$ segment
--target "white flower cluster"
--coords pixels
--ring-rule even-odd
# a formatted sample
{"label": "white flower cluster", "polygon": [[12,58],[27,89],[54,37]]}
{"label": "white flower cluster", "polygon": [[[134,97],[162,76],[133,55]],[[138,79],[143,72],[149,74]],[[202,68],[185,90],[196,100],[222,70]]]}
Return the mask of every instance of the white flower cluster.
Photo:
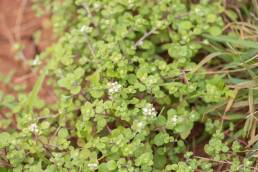
{"label": "white flower cluster", "polygon": [[92,170],[98,169],[97,168],[98,164],[96,163],[89,163],[87,166]]}
{"label": "white flower cluster", "polygon": [[173,116],[170,120],[173,125],[177,125],[177,124],[182,122],[183,120],[183,118],[179,116]]}
{"label": "white flower cluster", "polygon": [[152,104],[147,104],[143,109],[143,114],[148,117],[155,117],[157,113],[155,109]]}
{"label": "white flower cluster", "polygon": [[120,91],[122,87],[122,85],[121,85],[116,81],[114,82],[112,82],[108,83],[108,88],[109,86],[108,93],[110,96],[111,96],[116,93]]}
{"label": "white flower cluster", "polygon": [[38,133],[39,131],[38,127],[36,123],[34,123],[30,125],[29,130],[33,133]]}

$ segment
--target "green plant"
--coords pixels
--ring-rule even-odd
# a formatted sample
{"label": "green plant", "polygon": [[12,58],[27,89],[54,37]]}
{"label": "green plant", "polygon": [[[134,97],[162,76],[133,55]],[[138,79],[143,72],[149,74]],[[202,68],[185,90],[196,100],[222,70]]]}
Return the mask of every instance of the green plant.
{"label": "green plant", "polygon": [[[2,160],[16,171],[43,171],[47,172],[94,171],[140,172],[179,171],[185,172],[197,170],[210,171],[220,163],[227,164],[232,171],[242,169],[247,171],[252,169],[252,159],[238,159],[240,149],[237,142],[224,141],[224,133],[220,130],[226,128],[231,124],[221,122],[218,118],[224,111],[220,109],[209,110],[234,98],[234,92],[227,87],[223,75],[209,75],[203,65],[215,56],[223,56],[225,52],[208,55],[202,62],[200,59],[212,49],[206,47],[208,40],[224,41],[226,37],[220,36],[223,31],[224,23],[221,16],[225,9],[220,1],[211,2],[207,0],[202,0],[198,3],[189,3],[183,0],[81,0],[45,1],[47,7],[53,14],[53,29],[60,38],[55,44],[39,57],[39,61],[47,61],[47,64],[29,96],[20,95],[18,104],[8,109],[17,116],[17,129],[4,132],[0,134],[0,146],[3,156]],[[213,136],[205,147],[206,153],[214,158],[209,159],[198,157],[187,151],[191,150],[187,143],[191,132],[196,123],[206,123],[206,132]],[[58,100],[55,104],[49,104],[38,98],[38,93],[47,74],[50,83],[53,87]],[[248,42],[253,49],[256,43]],[[247,163],[239,168],[241,162]],[[237,42],[247,46],[245,42]],[[231,146],[233,154],[229,153]],[[39,5],[44,1],[38,0]]]}

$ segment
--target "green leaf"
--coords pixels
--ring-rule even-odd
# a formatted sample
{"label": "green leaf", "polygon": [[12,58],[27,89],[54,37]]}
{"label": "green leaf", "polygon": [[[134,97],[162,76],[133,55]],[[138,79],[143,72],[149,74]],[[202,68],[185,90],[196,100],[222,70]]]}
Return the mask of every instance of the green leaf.
{"label": "green leaf", "polygon": [[105,118],[101,117],[97,118],[96,117],[97,123],[97,132],[99,132],[106,126],[107,122]]}
{"label": "green leaf", "polygon": [[69,135],[69,133],[67,129],[65,128],[61,128],[58,132],[58,136],[62,138],[67,138]]}
{"label": "green leaf", "polygon": [[79,67],[76,69],[75,68],[74,74],[76,78],[77,79],[81,78],[84,74],[85,72],[83,68]]}
{"label": "green leaf", "polygon": [[168,49],[169,56],[175,59],[186,58],[187,58],[191,57],[192,53],[190,49],[185,45],[181,45],[174,43],[170,45]]}
{"label": "green leaf", "polygon": [[43,121],[40,125],[41,128],[44,129],[48,129],[50,127],[50,123],[47,121]]}
{"label": "green leaf", "polygon": [[207,18],[207,22],[212,23],[216,22],[217,18],[218,19],[216,15],[214,14],[208,14],[206,18]]}
{"label": "green leaf", "polygon": [[181,30],[190,30],[192,27],[192,23],[189,21],[183,21],[181,22],[180,22],[178,26],[179,28],[178,27],[179,32]]}
{"label": "green leaf", "polygon": [[92,74],[87,77],[87,81],[88,79],[92,85],[98,85],[100,80],[100,71],[98,70],[96,71]]}
{"label": "green leaf", "polygon": [[5,147],[9,145],[9,142],[11,138],[10,134],[6,132],[2,132],[1,134],[0,132],[0,149]]}
{"label": "green leaf", "polygon": [[183,126],[183,128],[181,132],[179,132],[180,136],[182,139],[186,139],[189,135],[191,132],[191,130],[193,126],[194,125],[188,124],[187,128],[186,126]]}
{"label": "green leaf", "polygon": [[41,88],[47,74],[47,69],[48,71],[47,67],[46,67],[41,74],[39,78],[36,82],[32,90],[29,95],[29,97],[27,103],[27,113],[31,113],[33,110],[33,108],[35,104],[36,100],[38,97],[39,92]]}
{"label": "green leaf", "polygon": [[71,94],[75,95],[79,93],[80,93],[81,89],[81,86],[76,86],[71,89]]}
{"label": "green leaf", "polygon": [[167,158],[163,155],[155,155],[154,158],[154,167],[158,169],[164,169],[165,166],[167,162]]}
{"label": "green leaf", "polygon": [[108,171],[112,171],[116,169],[117,167],[117,165],[115,161],[113,160],[111,160],[107,162],[107,169]]}
{"label": "green leaf", "polygon": [[170,139],[169,134],[165,133],[160,133],[155,136],[153,141],[155,145],[159,146],[163,146],[161,145],[168,143]]}
{"label": "green leaf", "polygon": [[151,152],[148,152],[144,153],[137,158],[136,159],[135,163],[136,163],[137,166],[142,166],[140,165],[144,166],[146,165],[147,166],[152,166],[153,164],[153,154]]}
{"label": "green leaf", "polygon": [[213,26],[209,28],[208,31],[212,36],[217,36],[221,34],[222,33],[222,29],[216,26]]}
{"label": "green leaf", "polygon": [[104,95],[104,91],[100,90],[90,90],[90,93],[93,98],[100,98]]}
{"label": "green leaf", "polygon": [[10,169],[0,167],[0,172],[12,172],[12,170]]}
{"label": "green leaf", "polygon": [[245,40],[238,38],[240,37],[226,36],[227,35],[216,36],[208,35],[204,34],[203,36],[208,39],[212,40],[213,41],[224,43],[229,43],[233,45],[238,46],[245,48],[253,48],[257,49],[258,45],[258,43],[250,40]]}
{"label": "green leaf", "polygon": [[90,102],[86,102],[82,107],[81,105],[81,112],[83,116],[84,121],[85,120],[88,120],[95,115],[94,114],[93,106]]}

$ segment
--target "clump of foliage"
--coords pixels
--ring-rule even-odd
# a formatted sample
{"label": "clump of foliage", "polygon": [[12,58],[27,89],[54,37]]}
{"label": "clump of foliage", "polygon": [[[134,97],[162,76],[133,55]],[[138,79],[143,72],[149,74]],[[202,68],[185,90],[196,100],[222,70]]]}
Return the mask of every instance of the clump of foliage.
{"label": "clump of foliage", "polygon": [[[235,13],[226,11],[222,2],[216,1],[201,0],[197,3],[181,0],[63,0],[43,1],[37,0],[38,5],[45,3],[48,10],[52,11],[53,28],[60,39],[36,60],[42,61],[47,60],[47,64],[29,96],[21,94],[15,106],[9,108],[16,117],[16,128],[0,133],[0,148],[3,156],[1,160],[15,171],[74,172],[80,171],[119,172],[148,172],[175,171],[188,172],[197,170],[202,171],[213,171],[214,167],[226,168],[232,171],[252,171],[253,159],[241,155],[242,147],[238,140],[225,141],[224,128],[233,133],[235,125],[221,118],[224,109],[214,108],[234,98],[235,91],[226,86],[224,75],[209,75],[207,70],[202,66],[215,56],[224,56],[224,52],[213,54],[202,60],[215,46],[207,48],[209,41],[218,41],[225,25],[222,17],[225,12],[232,17]],[[197,124],[206,127],[197,142],[201,142],[202,138],[210,138],[204,148],[205,152],[212,158],[196,156],[192,151],[194,145],[191,132]],[[48,104],[38,98],[38,93],[47,74],[50,83],[54,88],[58,101],[53,104]],[[229,102],[228,107],[233,104]],[[39,10],[41,6],[36,6]]]}

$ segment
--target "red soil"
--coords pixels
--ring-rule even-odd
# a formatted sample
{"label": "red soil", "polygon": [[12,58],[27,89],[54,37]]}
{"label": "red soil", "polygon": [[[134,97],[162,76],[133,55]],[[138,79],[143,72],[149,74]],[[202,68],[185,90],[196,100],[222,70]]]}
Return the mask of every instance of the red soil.
{"label": "red soil", "polygon": [[[28,61],[36,57],[34,56],[39,53],[45,49],[55,39],[51,35],[51,26],[48,17],[46,16],[40,18],[36,17],[34,12],[31,8],[32,4],[31,0],[0,0],[0,74],[6,75],[12,71],[15,72],[10,84],[6,85],[0,82],[0,90],[10,93],[15,94],[12,88],[12,84],[26,84],[27,86],[26,92],[27,91],[31,90],[38,76],[37,72],[35,72],[29,64]],[[22,51],[24,57],[23,59],[16,54],[13,48],[16,43],[22,44],[25,47]],[[41,91],[41,95],[47,100],[49,100],[53,98],[48,88],[45,85],[43,91]],[[39,43],[35,40],[34,33],[37,31],[42,31]]]}

